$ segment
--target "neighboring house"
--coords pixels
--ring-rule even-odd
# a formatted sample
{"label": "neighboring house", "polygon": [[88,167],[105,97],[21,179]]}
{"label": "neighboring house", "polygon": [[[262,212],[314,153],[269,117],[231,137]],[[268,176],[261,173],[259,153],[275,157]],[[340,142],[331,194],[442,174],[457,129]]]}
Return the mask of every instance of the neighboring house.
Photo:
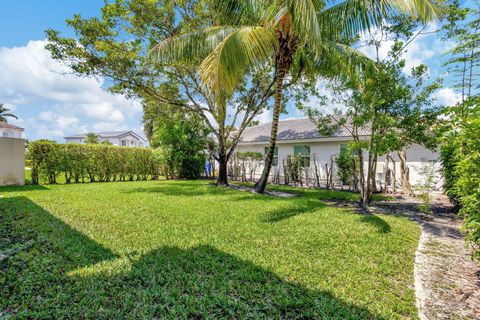
{"label": "neighboring house", "polygon": [[22,133],[24,129],[7,123],[1,122],[0,123],[0,137],[7,138],[14,138],[21,139],[22,137]]}
{"label": "neighboring house", "polygon": [[[279,126],[277,144],[272,172],[283,178],[283,165],[289,155],[299,155],[306,160],[308,176],[313,179],[314,175],[313,168],[313,161],[315,161],[321,178],[325,179],[326,175],[325,165],[330,166],[342,147],[352,140],[351,136],[347,130],[341,128],[331,136],[327,137],[320,135],[314,123],[308,118],[281,120]],[[410,181],[411,185],[423,184],[428,177],[427,172],[433,172],[436,179],[440,181],[438,153],[416,144],[406,150]],[[251,151],[265,154],[269,145],[271,123],[246,128],[238,145],[236,151],[241,152]],[[378,182],[383,184],[385,172],[387,172],[389,181],[391,180],[393,167],[391,162],[389,168],[385,168],[385,157],[378,157],[376,176]],[[396,183],[400,185],[400,163],[396,152],[392,154],[395,161]],[[363,130],[360,134],[364,140],[369,139],[369,130]],[[257,172],[257,178],[261,172],[260,168]]]}
{"label": "neighboring house", "polygon": [[[114,131],[110,132],[94,132],[98,137],[99,142],[109,141],[113,145],[117,146],[132,147],[144,147],[148,146],[148,141],[144,138],[136,133],[132,131]],[[82,133],[84,134],[79,134],[65,137],[66,143],[85,143],[87,133]]]}

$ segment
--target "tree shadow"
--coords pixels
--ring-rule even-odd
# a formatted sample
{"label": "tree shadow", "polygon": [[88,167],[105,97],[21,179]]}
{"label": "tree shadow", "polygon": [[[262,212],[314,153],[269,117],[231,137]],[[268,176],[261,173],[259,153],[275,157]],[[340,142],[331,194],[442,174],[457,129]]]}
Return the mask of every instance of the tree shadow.
{"label": "tree shadow", "polygon": [[376,215],[365,215],[364,213],[360,219],[361,222],[369,224],[375,227],[379,233],[390,233],[391,231],[391,226],[384,220],[378,216]]}
{"label": "tree shadow", "polygon": [[[245,319],[384,319],[366,308],[340,299],[327,291],[309,289],[299,284],[290,282],[268,270],[208,245],[200,245],[189,248],[166,246],[137,256],[113,260],[116,256],[109,250],[72,228],[25,197],[0,198],[0,230],[3,238],[8,239],[12,244],[29,241],[35,242],[20,253],[0,262],[0,270],[4,271],[0,295],[8,299],[0,299],[0,315],[22,318],[148,318],[203,319],[208,318]],[[88,266],[90,272],[69,272],[76,268]],[[129,265],[122,268],[115,263],[126,261]],[[2,240],[0,250],[4,249],[6,241]]]}
{"label": "tree shadow", "polygon": [[123,191],[123,193],[156,193],[165,195],[170,196],[189,196],[214,195],[218,195],[229,194],[230,189],[226,188],[218,187],[217,186],[192,183],[185,183],[183,182],[178,184],[165,182],[152,187],[145,187],[133,188]]}
{"label": "tree shadow", "polygon": [[[53,317],[82,318],[211,319],[384,319],[371,313],[367,308],[343,301],[327,291],[307,289],[300,285],[286,281],[272,272],[207,245],[201,245],[187,249],[175,247],[163,247],[147,253],[134,262],[129,272],[114,274],[102,273],[85,277],[74,275],[52,294],[59,294],[61,298],[50,304],[43,304],[41,308]],[[31,309],[21,311],[26,315],[32,315],[37,307],[32,300]],[[44,292],[41,296],[44,302],[49,300]]]}
{"label": "tree shadow", "polygon": [[68,269],[72,269],[82,267],[117,258],[118,256],[108,249],[76,230],[41,207],[26,197],[20,196],[16,197],[0,198],[0,216],[2,235],[14,234],[14,237],[4,237],[12,240],[0,243],[0,250],[5,251],[28,241],[33,246],[44,243],[53,243],[54,249],[68,259]]}
{"label": "tree shadow", "polygon": [[0,189],[0,193],[19,192],[37,191],[40,190],[50,190],[50,189],[44,186],[40,185],[31,185],[27,184],[23,186],[1,186]]}
{"label": "tree shadow", "polygon": [[290,206],[277,209],[267,212],[263,217],[261,221],[268,223],[275,223],[298,215],[310,213],[327,206],[321,202],[316,199],[310,198],[306,198],[301,201],[297,201],[294,206]]}

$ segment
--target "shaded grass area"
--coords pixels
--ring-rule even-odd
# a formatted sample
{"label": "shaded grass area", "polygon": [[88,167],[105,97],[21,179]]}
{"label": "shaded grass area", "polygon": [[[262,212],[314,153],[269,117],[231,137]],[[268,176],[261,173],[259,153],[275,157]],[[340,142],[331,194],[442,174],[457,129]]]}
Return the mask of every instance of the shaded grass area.
{"label": "shaded grass area", "polygon": [[356,194],[313,190],[298,190],[300,197],[287,199],[253,194],[214,187],[203,181],[164,181],[160,182],[133,182],[0,188],[0,218],[0,252],[17,252],[0,262],[0,312],[20,318],[231,318],[267,318],[372,319],[416,318],[416,311],[412,283],[413,259],[419,233],[418,226],[405,218],[393,216],[362,216],[323,204],[319,199],[329,199],[333,196],[351,198]]}

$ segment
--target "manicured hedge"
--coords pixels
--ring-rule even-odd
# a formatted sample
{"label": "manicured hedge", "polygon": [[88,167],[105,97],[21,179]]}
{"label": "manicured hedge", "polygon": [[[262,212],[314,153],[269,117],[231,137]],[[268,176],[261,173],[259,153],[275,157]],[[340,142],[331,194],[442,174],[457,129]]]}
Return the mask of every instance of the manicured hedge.
{"label": "manicured hedge", "polygon": [[49,141],[40,141],[29,143],[28,156],[32,166],[31,174],[32,178],[32,184],[37,184],[41,181],[45,181],[51,184],[57,183],[57,178],[63,176],[66,183],[93,182],[98,182],[157,179],[161,172],[161,155],[155,150],[148,148],[133,148],[94,144],[59,144]]}

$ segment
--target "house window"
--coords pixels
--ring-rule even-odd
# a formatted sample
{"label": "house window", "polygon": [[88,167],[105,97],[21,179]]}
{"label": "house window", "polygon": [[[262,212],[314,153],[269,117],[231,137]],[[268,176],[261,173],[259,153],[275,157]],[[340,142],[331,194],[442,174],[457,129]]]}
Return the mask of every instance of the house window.
{"label": "house window", "polygon": [[[278,147],[275,147],[274,152],[274,158],[273,156],[272,166],[277,166],[278,164]],[[265,155],[267,155],[270,147],[265,147]]]}
{"label": "house window", "polygon": [[7,137],[9,137],[9,133],[7,132],[3,132],[3,137],[9,138]]}
{"label": "house window", "polygon": [[127,146],[127,142],[125,140],[121,140],[121,146]]}
{"label": "house window", "polygon": [[301,163],[302,167],[309,167],[310,165],[310,146],[300,145],[296,146],[294,146],[294,156],[299,156],[301,160]]}

